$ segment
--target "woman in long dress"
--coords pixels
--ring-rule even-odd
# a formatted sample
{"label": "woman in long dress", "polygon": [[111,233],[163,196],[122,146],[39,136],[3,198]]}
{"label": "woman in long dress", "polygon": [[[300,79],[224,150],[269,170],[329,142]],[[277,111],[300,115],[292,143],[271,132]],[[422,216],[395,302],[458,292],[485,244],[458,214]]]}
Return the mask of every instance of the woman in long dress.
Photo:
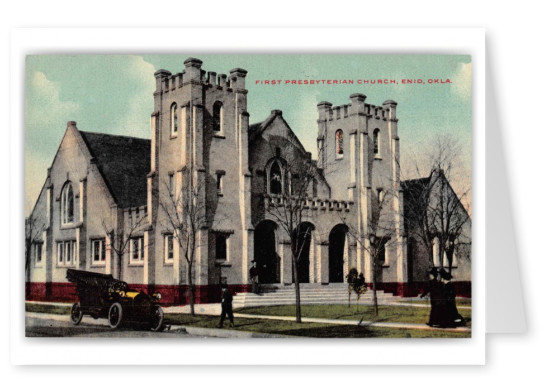
{"label": "woman in long dress", "polygon": [[463,317],[459,313],[456,306],[456,296],[455,289],[451,281],[453,277],[450,273],[444,270],[440,271],[441,278],[443,285],[442,291],[445,302],[446,312],[446,319],[444,323],[444,327],[455,327],[464,326],[466,323]]}
{"label": "woman in long dress", "polygon": [[430,296],[431,312],[430,310],[429,320],[427,324],[432,327],[444,327],[443,325],[446,321],[446,303],[443,294],[443,284],[437,279],[438,275],[438,271],[436,267],[434,267],[428,271],[429,276],[429,280],[427,288],[422,294],[421,297],[422,298],[428,295]]}

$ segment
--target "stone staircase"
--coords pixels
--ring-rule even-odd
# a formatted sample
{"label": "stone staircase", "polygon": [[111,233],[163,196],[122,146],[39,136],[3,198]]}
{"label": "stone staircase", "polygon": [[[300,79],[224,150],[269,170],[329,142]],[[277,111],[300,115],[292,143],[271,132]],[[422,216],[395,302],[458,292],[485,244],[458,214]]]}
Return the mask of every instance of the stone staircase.
{"label": "stone staircase", "polygon": [[[246,293],[239,293],[234,297],[233,302],[234,309],[235,308],[277,305],[295,305],[295,289],[294,285],[262,285],[262,294]],[[301,304],[348,304],[348,284],[344,283],[332,283],[327,285],[315,284],[300,284],[300,288]],[[378,290],[377,293],[378,304],[387,304],[397,299],[390,293],[386,293]],[[364,305],[373,303],[373,295],[372,290],[368,290],[361,298],[359,303]],[[350,298],[352,306],[356,304],[356,296],[354,292]]]}

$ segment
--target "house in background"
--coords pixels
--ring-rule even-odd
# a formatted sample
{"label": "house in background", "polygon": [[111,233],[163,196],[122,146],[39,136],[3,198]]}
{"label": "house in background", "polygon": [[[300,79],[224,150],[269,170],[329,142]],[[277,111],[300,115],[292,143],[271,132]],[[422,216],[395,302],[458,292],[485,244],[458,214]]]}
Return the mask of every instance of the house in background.
{"label": "house in background", "polygon": [[[309,226],[299,261],[299,282],[323,287],[329,284],[343,284],[350,268],[356,268],[370,280],[373,254],[369,250],[370,240],[385,246],[377,255],[377,287],[398,295],[416,295],[426,277],[427,257],[407,235],[411,230],[404,219],[405,201],[400,179],[397,104],[389,99],[379,106],[366,103],[366,95],[352,94],[348,103],[337,106],[325,101],[318,104],[318,160],[313,160],[286,122],[281,111],[275,110],[261,123],[249,125],[245,84],[247,71],[236,67],[228,75],[204,71],[200,59],[188,58],[183,71],[175,74],[162,69],[155,73],[154,111],[151,116],[151,140],[80,131],[74,121],[69,123],[40,195],[29,219],[39,234],[32,243],[27,298],[56,301],[74,299],[74,287],[65,280],[66,269],[73,268],[111,274],[137,288],[162,293],[164,303],[183,304],[189,298],[188,264],[171,228],[169,212],[161,205],[187,186],[188,178],[193,178],[206,220],[199,228],[193,275],[197,302],[218,301],[220,282],[226,282],[235,291],[250,291],[248,272],[253,258],[257,261],[260,283],[276,286],[292,283],[290,237],[269,212],[267,203],[281,195],[286,186],[293,186],[294,174],[285,175],[286,169],[293,161],[315,168],[302,224]],[[451,266],[461,281],[459,294],[470,295],[470,257],[459,253],[450,255]],[[372,227],[374,213],[386,216],[386,230]],[[389,201],[383,204],[385,194]]]}

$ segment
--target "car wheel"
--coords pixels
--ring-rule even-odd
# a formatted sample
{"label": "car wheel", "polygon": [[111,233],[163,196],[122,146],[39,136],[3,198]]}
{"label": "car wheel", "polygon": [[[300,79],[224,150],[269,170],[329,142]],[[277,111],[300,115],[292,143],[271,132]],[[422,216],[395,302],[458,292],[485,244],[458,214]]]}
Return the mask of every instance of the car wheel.
{"label": "car wheel", "polygon": [[123,318],[123,311],[122,306],[121,304],[117,302],[118,303],[113,303],[110,308],[108,314],[108,319],[109,325],[112,329],[116,329],[121,325]]}
{"label": "car wheel", "polygon": [[71,309],[70,316],[71,323],[74,325],[78,325],[81,321],[83,316],[83,313],[80,307],[79,303],[74,303]]}
{"label": "car wheel", "polygon": [[158,305],[154,305],[153,312],[151,320],[151,325],[150,329],[153,331],[162,331],[163,327],[163,322],[164,316],[162,308]]}

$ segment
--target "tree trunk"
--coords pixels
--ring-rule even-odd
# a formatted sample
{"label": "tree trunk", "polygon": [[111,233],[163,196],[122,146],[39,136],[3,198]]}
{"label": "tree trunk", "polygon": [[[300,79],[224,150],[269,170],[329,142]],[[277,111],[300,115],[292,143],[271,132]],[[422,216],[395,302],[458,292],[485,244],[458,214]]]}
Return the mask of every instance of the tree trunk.
{"label": "tree trunk", "polygon": [[187,275],[189,291],[190,308],[190,312],[192,316],[195,316],[195,311],[194,307],[195,301],[195,292],[192,275],[193,275],[192,270],[192,264],[188,263],[187,271]]}
{"label": "tree trunk", "polygon": [[371,262],[372,262],[371,273],[373,288],[373,300],[375,312],[375,316],[378,317],[379,313],[378,308],[377,291],[376,275],[376,265],[377,265],[375,256],[373,256]]}
{"label": "tree trunk", "polygon": [[30,274],[31,266],[31,254],[30,245],[28,245],[25,252],[25,282],[26,280],[25,289],[25,299],[29,298],[30,297],[31,289],[31,281],[30,277],[31,273]]}
{"label": "tree trunk", "polygon": [[[122,254],[118,253],[117,254],[117,269],[118,278],[119,280],[123,280],[122,265]],[[77,268],[78,270],[78,267]]]}
{"label": "tree trunk", "polygon": [[293,273],[295,285],[295,293],[296,299],[295,303],[296,309],[296,321],[297,323],[301,323],[301,315],[300,294],[300,286],[298,278],[298,271],[297,258],[295,254],[294,253],[292,258],[293,264]]}

